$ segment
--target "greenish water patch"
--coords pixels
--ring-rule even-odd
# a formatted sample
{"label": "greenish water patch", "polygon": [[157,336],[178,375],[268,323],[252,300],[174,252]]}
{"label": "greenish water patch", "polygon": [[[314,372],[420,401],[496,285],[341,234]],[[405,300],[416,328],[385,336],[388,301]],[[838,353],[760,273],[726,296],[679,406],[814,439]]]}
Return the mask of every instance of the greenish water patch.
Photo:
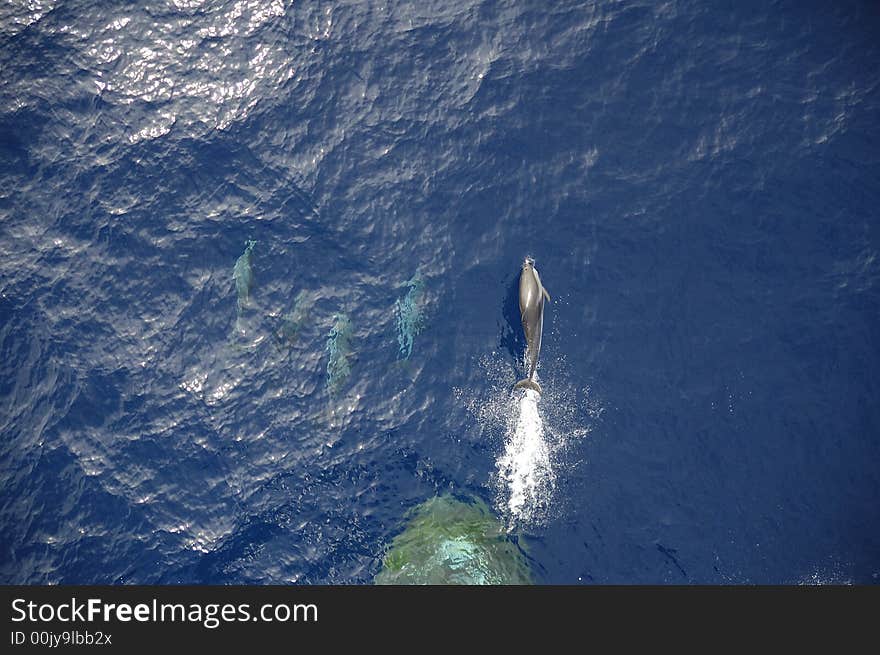
{"label": "greenish water patch", "polygon": [[470,585],[533,584],[526,555],[510,537],[485,503],[478,499],[459,499],[449,494],[432,498],[411,511],[404,531],[394,538],[384,558],[382,568],[375,578],[375,584],[465,584]]}
{"label": "greenish water patch", "polygon": [[425,284],[421,275],[418,271],[404,286],[409,287],[407,294],[403,298],[396,300],[396,308],[399,354],[402,359],[408,359],[412,352],[415,337],[421,332],[425,325],[423,299]]}

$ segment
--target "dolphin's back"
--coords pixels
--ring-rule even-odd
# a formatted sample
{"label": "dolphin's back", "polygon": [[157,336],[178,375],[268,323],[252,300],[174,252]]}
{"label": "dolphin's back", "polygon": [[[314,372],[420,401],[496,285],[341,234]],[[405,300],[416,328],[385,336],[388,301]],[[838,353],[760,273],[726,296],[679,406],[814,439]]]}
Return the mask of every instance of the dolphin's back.
{"label": "dolphin's back", "polygon": [[541,346],[543,324],[544,294],[536,271],[533,267],[529,266],[523,268],[520,278],[519,298],[522,322],[527,344],[527,355],[529,359],[529,380],[534,377]]}
{"label": "dolphin's back", "polygon": [[520,278],[519,289],[519,302],[521,314],[524,318],[527,311],[538,306],[541,296],[541,290],[540,283],[533,268],[523,268]]}
{"label": "dolphin's back", "polygon": [[536,369],[541,346],[543,327],[543,298],[540,298],[538,302],[539,307],[535,308],[529,308],[527,314],[523,315],[523,323],[526,333],[528,348],[528,355],[530,362],[529,379],[533,378]]}

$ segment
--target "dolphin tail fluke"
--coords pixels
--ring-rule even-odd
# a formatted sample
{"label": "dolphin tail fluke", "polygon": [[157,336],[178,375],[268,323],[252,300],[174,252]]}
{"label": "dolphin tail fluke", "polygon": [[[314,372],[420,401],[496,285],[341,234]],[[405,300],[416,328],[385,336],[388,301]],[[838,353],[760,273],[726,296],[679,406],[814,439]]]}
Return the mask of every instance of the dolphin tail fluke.
{"label": "dolphin tail fluke", "polygon": [[513,389],[528,389],[536,391],[538,394],[542,394],[542,390],[539,384],[535,381],[529,378],[526,378],[516,383]]}

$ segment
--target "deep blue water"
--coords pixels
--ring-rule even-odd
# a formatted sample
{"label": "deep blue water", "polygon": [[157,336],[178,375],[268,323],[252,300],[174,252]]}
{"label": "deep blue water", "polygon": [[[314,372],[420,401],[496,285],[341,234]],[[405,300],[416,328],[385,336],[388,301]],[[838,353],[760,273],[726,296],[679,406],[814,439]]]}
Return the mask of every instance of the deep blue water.
{"label": "deep blue water", "polygon": [[[407,510],[445,490],[483,497],[526,545],[538,583],[876,583],[880,574],[880,39],[880,12],[873,2],[303,2],[256,0],[187,0],[141,3],[71,0],[11,1],[0,12],[0,583],[370,583]],[[509,387],[523,374],[515,283],[523,256],[533,255],[549,293],[541,366],[544,466],[531,470],[536,496],[515,512],[501,465],[511,448]],[[397,308],[420,273],[424,319],[408,359],[401,359]],[[341,313],[351,320],[347,374],[335,392],[328,387],[328,336]],[[239,312],[232,271],[248,240],[254,240],[251,294]],[[310,302],[293,336],[282,328],[301,291]]]}

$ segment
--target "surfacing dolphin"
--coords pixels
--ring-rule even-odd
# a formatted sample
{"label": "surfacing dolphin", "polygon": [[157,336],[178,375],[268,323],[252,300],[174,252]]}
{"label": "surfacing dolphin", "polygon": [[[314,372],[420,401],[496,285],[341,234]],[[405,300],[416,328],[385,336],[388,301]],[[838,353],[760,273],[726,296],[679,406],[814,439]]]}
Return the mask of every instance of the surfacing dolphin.
{"label": "surfacing dolphin", "polygon": [[526,354],[529,364],[529,370],[528,377],[516,383],[514,389],[520,388],[534,390],[540,394],[543,390],[534,378],[540,353],[543,327],[544,303],[545,299],[549,302],[551,297],[542,285],[538,272],[534,266],[534,260],[530,257],[526,257],[523,263],[519,284],[519,302],[522,324],[527,344]]}

